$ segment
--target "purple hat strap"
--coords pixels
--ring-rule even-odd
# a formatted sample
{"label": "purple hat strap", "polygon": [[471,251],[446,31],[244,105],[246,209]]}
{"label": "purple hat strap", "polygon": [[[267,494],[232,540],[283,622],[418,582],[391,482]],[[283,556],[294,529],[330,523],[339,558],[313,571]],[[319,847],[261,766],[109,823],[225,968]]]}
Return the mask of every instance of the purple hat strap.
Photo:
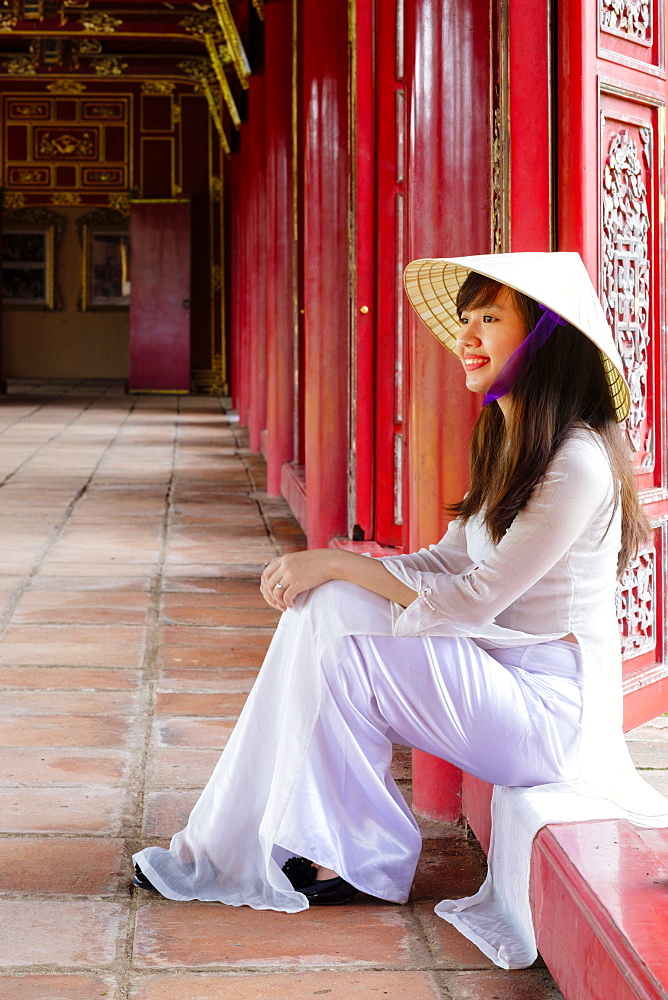
{"label": "purple hat strap", "polygon": [[491,387],[484,397],[483,406],[505,395],[513,386],[517,378],[529,362],[546,342],[558,325],[567,326],[569,322],[543,305],[539,305],[542,314],[534,328],[506,362],[498,374]]}

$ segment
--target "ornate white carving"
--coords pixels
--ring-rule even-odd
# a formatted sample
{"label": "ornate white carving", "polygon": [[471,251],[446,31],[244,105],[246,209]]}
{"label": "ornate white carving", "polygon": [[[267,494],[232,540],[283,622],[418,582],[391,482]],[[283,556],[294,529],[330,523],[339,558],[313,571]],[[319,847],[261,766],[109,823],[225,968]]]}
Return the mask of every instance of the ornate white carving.
{"label": "ornate white carving", "polygon": [[600,7],[600,22],[603,29],[632,40],[647,43],[651,42],[652,25],[651,20],[651,0],[601,0]]}
{"label": "ornate white carving", "polygon": [[[603,193],[602,285],[603,305],[623,361],[625,375],[631,389],[631,410],[626,427],[632,445],[637,452],[644,446],[643,467],[653,467],[653,457],[645,427],[648,368],[650,297],[650,262],[648,258],[648,235],[650,223],[646,189],[636,143],[628,131],[622,128],[611,136],[604,168]],[[651,162],[651,130],[645,127],[639,130],[647,163]]]}
{"label": "ornate white carving", "polygon": [[654,649],[656,642],[655,555],[654,547],[648,547],[640,552],[628,567],[618,585],[616,596],[617,615],[622,641],[622,655],[625,660]]}

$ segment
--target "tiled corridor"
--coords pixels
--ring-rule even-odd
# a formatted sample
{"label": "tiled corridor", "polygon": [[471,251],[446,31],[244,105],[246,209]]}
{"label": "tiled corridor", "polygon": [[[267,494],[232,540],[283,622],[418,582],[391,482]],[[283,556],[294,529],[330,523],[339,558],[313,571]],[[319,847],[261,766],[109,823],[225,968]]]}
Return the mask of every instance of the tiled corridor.
{"label": "tiled corridor", "polygon": [[[483,860],[477,845],[447,827],[425,827],[425,847],[410,906],[400,907],[361,897],[349,906],[290,915],[196,903],[173,903],[130,888],[130,854],[140,846],[164,841],[181,826],[224,745],[268,644],[277,616],[262,603],[257,584],[263,561],[304,543],[284,503],[264,496],[263,462],[244,448],[242,436],[214,398],[129,397],[114,383],[22,384],[3,400],[0,409],[0,506],[2,635],[0,645],[0,1000],[235,1000],[305,998],[408,1000],[555,1000],[560,994],[544,968],[501,973],[432,912],[433,902],[444,895],[470,893],[482,878]],[[396,774],[407,785],[407,757],[397,754]]]}

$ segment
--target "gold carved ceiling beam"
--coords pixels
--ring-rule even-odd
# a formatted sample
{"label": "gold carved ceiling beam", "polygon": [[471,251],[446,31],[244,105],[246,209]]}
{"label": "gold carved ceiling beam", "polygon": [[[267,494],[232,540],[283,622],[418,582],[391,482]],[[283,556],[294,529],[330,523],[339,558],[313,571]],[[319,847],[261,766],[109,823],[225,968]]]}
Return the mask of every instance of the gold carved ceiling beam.
{"label": "gold carved ceiling beam", "polygon": [[213,5],[236,71],[240,82],[244,89],[248,88],[251,68],[233,16],[227,0],[212,0]]}
{"label": "gold carved ceiling beam", "polygon": [[[148,9],[132,10],[133,4],[122,7],[105,4],[106,10],[96,10],[88,3],[69,3],[65,0],[60,0],[56,3],[42,3],[30,8],[30,16],[26,16],[26,0],[4,0],[0,5],[0,34],[9,32],[17,36],[43,35],[47,30],[50,36],[77,36],[81,35],[114,36],[118,38],[152,38],[189,40],[189,33],[181,22],[188,11],[194,11],[196,17],[208,5],[196,4],[181,5],[172,9],[161,6],[155,12]],[[32,10],[39,16],[32,16]]]}

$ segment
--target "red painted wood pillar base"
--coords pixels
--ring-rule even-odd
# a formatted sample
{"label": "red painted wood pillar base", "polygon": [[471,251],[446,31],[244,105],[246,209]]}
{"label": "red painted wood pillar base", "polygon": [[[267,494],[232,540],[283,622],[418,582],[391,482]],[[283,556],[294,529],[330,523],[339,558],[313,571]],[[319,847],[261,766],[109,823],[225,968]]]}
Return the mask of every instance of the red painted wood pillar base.
{"label": "red painted wood pillar base", "polygon": [[[489,16],[486,5],[470,0],[411,0],[406,6],[407,163],[406,168],[407,229],[407,259],[487,253],[490,248]],[[408,392],[407,458],[408,540],[409,551],[437,541],[445,529],[445,505],[462,498],[468,479],[468,438],[480,404],[466,389],[461,367],[407,308],[408,320],[406,365]],[[413,782],[417,810],[427,815],[458,818],[460,786],[457,769],[418,753],[414,755]]]}
{"label": "red painted wood pillar base", "polygon": [[294,358],[295,312],[293,277],[294,219],[292,177],[292,0],[275,0],[265,8],[265,128],[267,228],[266,257],[267,433],[266,443],[267,477],[267,492],[271,495],[281,494],[281,467],[294,458]]}
{"label": "red painted wood pillar base", "polygon": [[412,804],[413,810],[420,815],[430,819],[448,822],[457,822],[461,814],[461,796],[462,774],[460,769],[447,762],[420,751],[413,751]]}
{"label": "red painted wood pillar base", "polygon": [[349,361],[348,338],[349,323],[348,102],[348,5],[340,0],[324,3],[320,0],[303,0],[301,30],[304,166],[303,212],[304,216],[304,300],[305,376],[304,449],[306,484],[306,516],[309,547],[325,547],[333,536],[347,534],[348,398]]}

